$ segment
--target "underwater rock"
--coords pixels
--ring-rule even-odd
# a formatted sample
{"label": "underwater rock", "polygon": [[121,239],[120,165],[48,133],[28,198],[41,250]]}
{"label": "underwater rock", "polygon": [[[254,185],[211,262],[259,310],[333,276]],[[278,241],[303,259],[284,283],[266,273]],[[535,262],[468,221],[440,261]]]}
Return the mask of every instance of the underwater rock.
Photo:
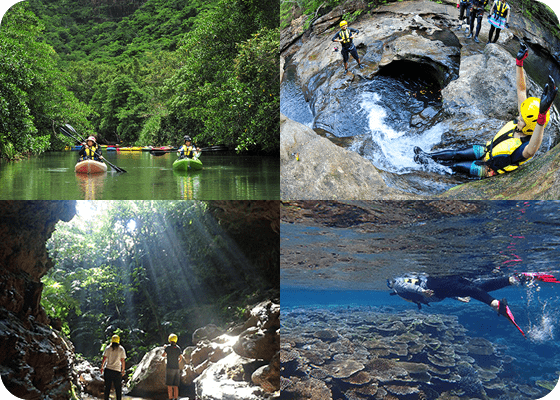
{"label": "underwater rock", "polygon": [[486,339],[478,337],[470,338],[466,346],[468,350],[470,355],[481,355],[486,356],[494,354],[494,348],[491,342]]}
{"label": "underwater rock", "polygon": [[347,378],[360,371],[364,369],[364,365],[356,361],[350,360],[346,360],[344,361],[335,361],[331,363],[324,365],[323,368],[328,374],[334,378],[340,379],[343,378]]}

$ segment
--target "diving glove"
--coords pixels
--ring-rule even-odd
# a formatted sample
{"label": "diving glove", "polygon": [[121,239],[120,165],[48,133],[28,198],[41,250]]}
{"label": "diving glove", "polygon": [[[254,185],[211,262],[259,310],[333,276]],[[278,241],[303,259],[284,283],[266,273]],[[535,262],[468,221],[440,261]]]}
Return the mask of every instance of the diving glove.
{"label": "diving glove", "polygon": [[555,98],[558,91],[558,87],[556,86],[553,78],[549,74],[549,80],[545,87],[543,92],[541,96],[539,108],[539,114],[537,122],[540,125],[545,125],[546,121],[546,115],[552,104]]}
{"label": "diving glove", "polygon": [[521,41],[519,53],[517,53],[516,60],[516,65],[522,67],[523,67],[523,62],[528,55],[528,47],[522,42]]}

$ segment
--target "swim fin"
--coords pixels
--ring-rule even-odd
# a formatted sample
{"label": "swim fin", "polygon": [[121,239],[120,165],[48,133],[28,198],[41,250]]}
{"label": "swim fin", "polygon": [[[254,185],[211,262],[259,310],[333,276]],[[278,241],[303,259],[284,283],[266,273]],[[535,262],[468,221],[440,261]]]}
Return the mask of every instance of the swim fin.
{"label": "swim fin", "polygon": [[516,323],[514,319],[513,315],[509,307],[508,306],[507,301],[505,298],[500,301],[499,302],[499,307],[498,312],[501,316],[502,315],[508,319],[521,333],[524,337],[526,337],[524,332],[522,330]]}
{"label": "swim fin", "polygon": [[525,277],[534,279],[549,283],[560,283],[560,281],[556,279],[556,277],[550,274],[543,273],[537,272],[523,272],[519,274]]}

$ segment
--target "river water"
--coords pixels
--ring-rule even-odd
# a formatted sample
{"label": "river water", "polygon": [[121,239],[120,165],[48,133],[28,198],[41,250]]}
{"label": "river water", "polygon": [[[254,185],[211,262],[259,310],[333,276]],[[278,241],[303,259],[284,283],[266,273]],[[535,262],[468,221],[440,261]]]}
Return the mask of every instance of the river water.
{"label": "river water", "polygon": [[245,156],[227,152],[203,152],[200,158],[204,166],[203,170],[191,172],[177,172],[172,169],[173,161],[177,158],[175,153],[157,157],[145,152],[104,152],[104,156],[113,164],[127,171],[127,173],[115,173],[109,165],[107,173],[89,176],[75,173],[74,168],[78,152],[67,151],[47,153],[15,163],[0,163],[0,199],[35,200],[65,200],[69,199],[106,200],[120,199],[125,200],[168,199],[230,200],[253,199],[251,200],[279,199],[279,157]]}
{"label": "river water", "polygon": [[[506,298],[518,324],[526,334],[526,339],[506,320],[485,304],[474,300],[467,304],[451,299],[421,308],[396,296],[391,296],[385,280],[409,272],[419,272],[431,275],[458,275],[466,277],[509,275],[517,271],[534,271],[551,273],[560,279],[560,201],[539,202],[496,201],[483,203],[482,211],[457,215],[442,215],[420,222],[408,221],[375,229],[366,229],[362,226],[338,228],[325,225],[281,224],[281,281],[282,321],[291,323],[290,330],[301,329],[309,332],[316,326],[324,325],[326,316],[335,314],[340,321],[348,321],[365,312],[380,313],[388,318],[437,316],[456,317],[469,337],[481,337],[491,342],[501,356],[508,356],[506,361],[514,360],[497,375],[502,382],[510,382],[515,397],[507,398],[536,399],[544,395],[537,382],[557,380],[560,369],[560,284],[543,282],[527,286],[512,286],[490,293],[497,299]],[[345,335],[346,323],[340,324],[339,335]],[[399,203],[385,202],[388,209]],[[303,327],[303,320],[312,325]]]}

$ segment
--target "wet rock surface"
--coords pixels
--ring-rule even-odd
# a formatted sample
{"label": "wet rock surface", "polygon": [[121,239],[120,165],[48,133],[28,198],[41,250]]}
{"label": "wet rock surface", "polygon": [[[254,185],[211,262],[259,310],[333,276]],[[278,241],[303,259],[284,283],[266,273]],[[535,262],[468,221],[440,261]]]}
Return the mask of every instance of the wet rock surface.
{"label": "wet rock surface", "polygon": [[[214,325],[198,328],[192,336],[197,345],[186,347],[183,351],[184,363],[180,362],[181,374],[181,393],[190,392],[200,400],[225,400],[230,399],[249,400],[272,399],[278,398],[280,385],[279,347],[280,343],[279,328],[280,305],[276,302],[268,300],[250,307],[248,318],[246,322],[237,327],[233,327],[226,332],[217,336],[221,329]],[[137,396],[156,396],[167,393],[165,382],[166,361],[162,356],[164,347],[157,347],[146,354],[138,365],[128,386],[130,395]]]}
{"label": "wet rock surface", "polygon": [[[282,399],[438,399],[507,398],[533,399],[546,394],[541,387],[517,384],[507,371],[509,360],[503,353],[500,347],[483,338],[469,337],[465,328],[459,324],[456,316],[420,313],[415,311],[392,313],[376,307],[358,307],[347,306],[323,308],[294,308],[282,310],[282,337],[280,354]],[[325,341],[317,333],[327,329],[336,329],[338,335],[336,340]]]}
{"label": "wet rock surface", "polygon": [[[462,147],[488,141],[508,121],[517,116],[514,54],[517,50],[519,37],[530,45],[533,64],[545,64],[536,54],[545,54],[547,60],[553,60],[560,41],[534,23],[513,12],[510,23],[511,28],[502,32],[498,44],[484,45],[488,37],[489,25],[484,18],[480,35],[481,44],[476,44],[459,30],[455,2],[406,1],[393,3],[374,9],[359,1],[352,1],[340,6],[313,22],[307,33],[293,28],[283,31],[281,47],[286,69],[295,70],[296,79],[313,114],[312,127],[333,142],[360,155],[377,168],[371,169],[361,165],[338,147],[329,146],[327,140],[312,139],[312,131],[291,122],[289,116],[281,122],[281,199],[379,199],[401,199],[408,195],[434,197],[459,184],[473,185],[464,177],[450,176],[448,171],[436,164],[420,167],[413,162],[413,146],[418,144],[418,137],[427,142],[427,150]],[[418,79],[431,88],[408,93],[425,104],[415,103],[397,96],[392,100],[396,106],[380,99],[386,112],[368,121],[365,117],[372,97],[360,100],[375,80],[404,62],[408,64],[409,78]],[[550,172],[560,161],[555,157],[547,162],[547,170],[533,171],[532,179],[547,180],[544,186],[529,188],[531,181],[521,176],[521,188],[510,190],[509,181],[484,190],[484,183],[452,194],[452,198],[469,199],[487,198],[486,195],[529,199],[554,197]],[[365,68],[359,70],[351,57],[348,74],[341,66],[340,52],[333,51],[334,44],[330,40],[343,16],[364,9],[368,10],[350,24],[361,32],[354,40]],[[528,95],[540,97],[546,68],[558,75],[558,64],[552,61],[549,67],[527,66]],[[560,118],[554,107],[537,160],[559,142]],[[378,132],[370,125],[383,119],[402,139],[376,137],[384,134],[385,126]],[[439,93],[440,104],[424,92]],[[407,106],[401,111],[397,105],[404,102]],[[421,71],[421,76],[411,77]]]}
{"label": "wet rock surface", "polygon": [[56,223],[60,220],[68,221],[75,215],[75,203],[70,201],[1,201],[0,206],[1,217],[0,222],[0,264],[2,268],[0,275],[0,345],[3,350],[0,359],[2,380],[7,389],[16,396],[28,399],[42,399],[47,392],[51,399],[67,399],[72,379],[71,368],[74,356],[72,344],[49,326],[50,322],[40,304],[42,285],[40,279],[53,265],[47,254],[45,243],[54,230]]}

